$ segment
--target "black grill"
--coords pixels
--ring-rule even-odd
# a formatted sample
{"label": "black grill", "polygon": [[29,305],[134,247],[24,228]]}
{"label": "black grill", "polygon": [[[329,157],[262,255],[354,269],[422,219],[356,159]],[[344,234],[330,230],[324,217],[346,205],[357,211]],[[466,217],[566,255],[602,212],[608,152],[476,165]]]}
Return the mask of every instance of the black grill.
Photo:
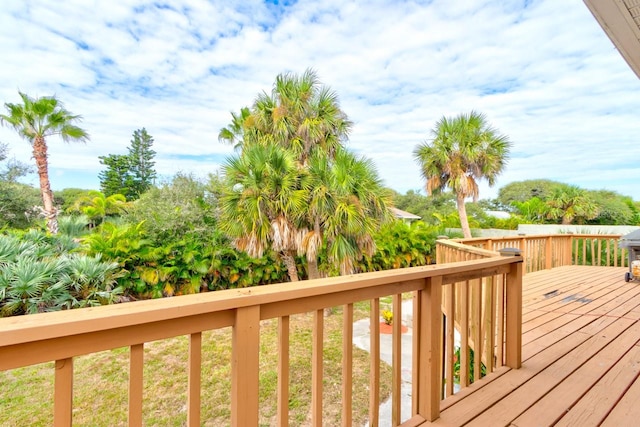
{"label": "black grill", "polygon": [[640,279],[640,229],[621,237],[619,247],[628,249],[629,261],[629,272],[625,272],[625,281],[628,282],[634,279]]}

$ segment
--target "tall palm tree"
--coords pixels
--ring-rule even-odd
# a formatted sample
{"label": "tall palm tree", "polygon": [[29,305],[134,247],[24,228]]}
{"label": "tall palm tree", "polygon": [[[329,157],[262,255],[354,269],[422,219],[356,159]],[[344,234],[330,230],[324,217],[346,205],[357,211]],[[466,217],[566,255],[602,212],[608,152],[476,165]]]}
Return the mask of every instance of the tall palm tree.
{"label": "tall palm tree", "polygon": [[298,275],[294,256],[300,249],[301,236],[305,233],[300,228],[300,222],[308,197],[308,190],[305,177],[295,165],[295,160],[291,153],[275,145],[268,146],[254,145],[243,148],[242,154],[230,158],[223,167],[225,186],[219,203],[221,226],[234,240],[235,246],[253,257],[260,257],[268,250],[272,250],[279,254],[286,266],[291,281],[298,281]]}
{"label": "tall palm tree", "polygon": [[428,194],[449,188],[456,194],[456,201],[461,224],[465,238],[471,238],[471,233],[465,206],[465,199],[471,197],[476,201],[479,195],[478,180],[486,179],[490,186],[494,185],[496,178],[503,170],[506,165],[511,144],[507,137],[488,125],[485,114],[472,111],[468,114],[461,114],[452,118],[442,117],[431,132],[432,139],[417,146],[414,152],[414,157],[420,165],[421,173],[426,181],[426,190]]}
{"label": "tall palm tree", "polygon": [[36,163],[38,173],[43,204],[48,230],[53,234],[57,234],[57,211],[54,205],[54,200],[50,185],[48,169],[48,149],[46,138],[53,135],[59,135],[65,142],[74,141],[85,141],[89,139],[87,132],[74,124],[82,118],[80,116],[71,114],[55,97],[48,97],[32,98],[23,93],[19,92],[23,104],[4,103],[9,114],[0,114],[0,123],[13,127],[17,132],[31,144],[33,151],[33,157]]}
{"label": "tall palm tree", "polygon": [[[322,258],[334,263],[342,273],[351,272],[354,260],[364,253],[369,253],[373,245],[371,234],[377,224],[388,212],[388,200],[381,196],[381,186],[371,162],[356,159],[345,151],[344,146],[352,124],[340,108],[337,95],[321,84],[314,70],[307,70],[301,75],[286,73],[278,75],[270,94],[263,93],[258,96],[250,110],[243,109],[239,114],[232,114],[232,123],[220,132],[219,139],[242,148],[241,158],[250,163],[253,147],[259,146],[271,149],[276,146],[292,159],[307,196],[303,203],[298,204],[296,210],[281,210],[280,221],[290,225],[297,240],[288,242],[287,250],[307,257],[309,278],[319,277],[318,260]],[[249,214],[249,222],[254,224],[256,217]],[[366,191],[361,187],[367,183],[372,186]],[[353,168],[353,177],[349,177],[349,167]],[[252,230],[248,223],[244,229]],[[286,261],[289,255],[281,254]]]}
{"label": "tall palm tree", "polygon": [[250,144],[276,144],[291,150],[300,164],[304,166],[312,153],[319,150],[332,157],[347,139],[352,124],[340,107],[336,93],[321,84],[315,71],[308,69],[301,75],[286,73],[278,75],[270,94],[264,93],[258,95],[251,109],[243,108],[239,114],[232,113],[232,123],[220,131],[219,140],[233,144],[236,148]]}

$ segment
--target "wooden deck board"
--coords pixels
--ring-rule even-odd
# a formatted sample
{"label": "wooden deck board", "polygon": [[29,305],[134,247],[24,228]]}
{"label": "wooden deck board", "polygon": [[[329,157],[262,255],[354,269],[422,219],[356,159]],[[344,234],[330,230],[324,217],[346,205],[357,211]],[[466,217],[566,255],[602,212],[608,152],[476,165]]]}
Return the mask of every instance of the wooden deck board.
{"label": "wooden deck board", "polygon": [[[472,421],[469,426],[482,426],[507,425],[516,417],[514,424],[519,425],[517,418],[528,409],[535,409],[530,416],[534,419],[535,425],[550,425],[588,389],[592,385],[619,359],[619,346],[632,347],[640,335],[640,324],[632,329],[633,321],[626,319],[619,319],[604,330],[587,341],[541,372],[507,397]],[[553,404],[556,411],[550,409]],[[543,399],[550,395],[549,399]]]}
{"label": "wooden deck board", "polygon": [[[615,366],[610,369],[588,392],[581,396],[579,401],[572,406],[556,423],[556,427],[577,426],[598,426],[609,411],[621,397],[640,372],[640,346],[635,346],[624,355]],[[515,424],[520,427],[532,425],[518,419]]]}
{"label": "wooden deck board", "polygon": [[523,284],[523,363],[521,369],[501,371],[499,376],[480,381],[477,388],[466,390],[444,401],[440,419],[426,425],[453,426],[576,426],[599,425],[603,420],[606,425],[639,425],[640,416],[640,283],[624,281],[624,273],[629,269],[621,267],[600,267],[568,266],[524,275]]}

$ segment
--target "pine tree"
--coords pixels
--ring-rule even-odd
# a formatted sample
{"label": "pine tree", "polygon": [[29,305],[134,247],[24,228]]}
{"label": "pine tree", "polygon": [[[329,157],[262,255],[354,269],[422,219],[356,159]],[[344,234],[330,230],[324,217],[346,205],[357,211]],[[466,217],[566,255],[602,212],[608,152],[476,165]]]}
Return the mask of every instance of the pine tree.
{"label": "pine tree", "polygon": [[116,194],[121,194],[125,196],[127,200],[131,200],[135,198],[135,194],[133,188],[133,178],[130,173],[131,169],[131,164],[129,156],[125,155],[120,155],[111,154],[99,157],[101,164],[107,166],[107,169],[100,172],[99,175],[102,193],[107,197]]}
{"label": "pine tree", "polygon": [[154,141],[153,137],[147,133],[146,128],[135,130],[126,156],[111,154],[99,157],[101,164],[106,165],[107,169],[98,173],[101,185],[101,190],[107,197],[116,194],[123,194],[128,201],[136,200],[153,185],[156,175],[154,157],[156,152],[151,149]]}
{"label": "pine tree", "polygon": [[133,178],[133,191],[137,198],[152,186],[156,177],[156,172],[154,168],[155,164],[154,159],[156,152],[151,149],[154,141],[153,137],[147,133],[146,129],[142,128],[134,131],[129,149],[130,171]]}

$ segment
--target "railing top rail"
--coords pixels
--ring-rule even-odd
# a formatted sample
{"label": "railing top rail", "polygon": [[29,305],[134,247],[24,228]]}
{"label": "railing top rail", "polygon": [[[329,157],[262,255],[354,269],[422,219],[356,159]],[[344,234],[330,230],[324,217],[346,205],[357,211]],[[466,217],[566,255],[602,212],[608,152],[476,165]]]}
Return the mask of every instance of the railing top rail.
{"label": "railing top rail", "polygon": [[466,239],[451,239],[451,241],[460,242],[481,242],[490,240],[495,241],[505,241],[526,239],[530,238],[534,239],[538,239],[550,237],[554,238],[561,237],[578,237],[583,238],[587,237],[591,238],[616,239],[622,237],[622,234],[603,234],[581,233],[564,233],[562,234],[531,234],[507,236],[485,237],[478,237]]}
{"label": "railing top rail", "polygon": [[491,257],[500,256],[499,252],[484,249],[466,245],[457,241],[446,239],[436,240],[438,244],[456,249],[462,251],[478,255],[489,258]]}
{"label": "railing top rail", "polygon": [[461,275],[468,272],[477,272],[481,275],[490,273],[491,269],[513,263],[522,262],[522,257],[506,257],[496,256],[491,258],[444,264],[367,273],[290,283],[275,284],[266,286],[218,291],[214,292],[72,310],[12,317],[0,319],[0,346],[6,346],[106,330],[229,310],[255,305],[275,303],[297,299],[314,297],[411,281],[432,277]]}

